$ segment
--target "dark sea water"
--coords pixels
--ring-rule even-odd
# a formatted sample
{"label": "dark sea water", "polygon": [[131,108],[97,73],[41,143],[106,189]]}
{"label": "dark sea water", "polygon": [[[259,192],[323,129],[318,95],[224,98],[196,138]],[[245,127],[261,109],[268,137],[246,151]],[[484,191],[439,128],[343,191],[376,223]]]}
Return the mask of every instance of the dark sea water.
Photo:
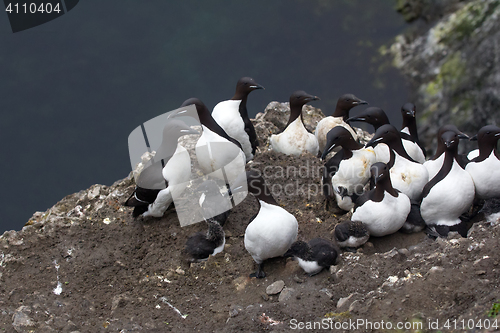
{"label": "dark sea water", "polygon": [[[343,93],[352,93],[389,113],[394,124],[400,125],[399,109],[409,96],[404,79],[380,56],[378,50],[406,28],[404,21],[394,10],[395,0],[356,0],[332,1],[326,0],[180,1],[84,0],[68,13],[46,24],[13,34],[6,14],[0,13],[0,89],[1,185],[1,231],[12,229],[19,230],[35,211],[44,211],[68,194],[80,191],[96,183],[108,185],[130,173],[127,139],[130,132],[143,122],[177,107],[188,97],[200,97],[210,109],[218,102],[231,97],[237,80],[243,76],[250,76],[267,89],[251,93],[248,105],[251,116],[263,110],[271,100],[287,101],[293,91],[301,89],[320,97],[321,101],[310,103],[328,114],[332,113],[337,99]],[[363,109],[350,111],[354,115]]]}

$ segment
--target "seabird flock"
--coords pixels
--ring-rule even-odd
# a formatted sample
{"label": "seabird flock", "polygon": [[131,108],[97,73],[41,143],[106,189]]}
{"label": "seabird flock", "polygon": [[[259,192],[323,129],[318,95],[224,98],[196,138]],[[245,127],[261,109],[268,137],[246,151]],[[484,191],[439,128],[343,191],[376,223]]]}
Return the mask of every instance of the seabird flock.
{"label": "seabird flock", "polygon": [[[418,139],[415,104],[407,103],[401,107],[402,126],[400,131],[390,124],[387,116],[381,108],[370,106],[356,116],[350,117],[351,108],[368,103],[351,94],[343,94],[338,100],[335,111],[318,123],[314,135],[305,128],[302,118],[302,109],[305,104],[320,99],[303,91],[294,91],[290,97],[290,117],[283,131],[269,137],[269,148],[279,153],[298,156],[307,152],[325,161],[322,174],[322,192],[326,200],[326,211],[333,203],[335,211],[352,212],[351,220],[335,225],[334,240],[315,238],[308,242],[297,239],[298,229],[297,219],[277,202],[258,170],[245,171],[245,167],[255,156],[259,142],[246,107],[249,92],[265,88],[248,77],[243,77],[237,82],[235,95],[231,99],[218,103],[211,113],[202,101],[196,98],[187,99],[180,107],[194,105],[201,125],[201,135],[195,146],[197,162],[206,179],[196,190],[198,208],[207,225],[207,230],[193,235],[186,241],[186,249],[191,261],[205,260],[223,251],[225,243],[224,224],[233,206],[216,211],[218,199],[232,199],[235,194],[245,191],[254,196],[259,205],[259,211],[248,223],[244,237],[245,248],[257,264],[257,270],[249,276],[264,278],[263,264],[266,259],[283,256],[295,258],[306,273],[314,275],[336,263],[340,250],[355,251],[371,237],[380,237],[400,231],[408,233],[424,231],[431,237],[446,237],[452,230],[466,238],[471,216],[463,215],[488,199],[500,198],[500,157],[497,145],[500,135],[500,127],[486,124],[475,136],[469,137],[452,124],[442,126],[437,133],[437,145],[433,157],[427,158],[427,152]],[[169,117],[164,125],[163,140],[155,155],[155,161],[136,177],[136,187],[124,205],[134,207],[132,215],[136,217],[161,217],[176,198],[184,192],[191,178],[192,163],[188,151],[177,142],[181,136],[200,133],[177,118]],[[375,133],[366,145],[359,143],[356,131],[351,126],[351,122],[366,122],[374,127]],[[460,139],[477,141],[479,148],[466,155],[457,153]],[[220,186],[220,180],[226,181],[226,186]]]}

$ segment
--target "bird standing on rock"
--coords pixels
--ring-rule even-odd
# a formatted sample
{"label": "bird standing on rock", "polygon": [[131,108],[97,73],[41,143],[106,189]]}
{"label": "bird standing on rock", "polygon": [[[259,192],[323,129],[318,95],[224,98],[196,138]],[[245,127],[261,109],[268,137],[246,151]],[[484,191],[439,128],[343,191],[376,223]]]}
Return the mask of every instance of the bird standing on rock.
{"label": "bird standing on rock", "polygon": [[443,142],[445,146],[444,160],[441,168],[437,174],[426,184],[423,190],[420,208],[420,212],[423,219],[427,225],[429,230],[437,232],[440,236],[446,236],[449,231],[457,231],[466,238],[467,230],[465,223],[460,220],[459,216],[468,211],[473,202],[475,193],[474,183],[471,176],[460,166],[457,160],[457,156],[459,139],[457,134],[453,131],[446,131],[440,138]]}
{"label": "bird standing on rock", "polygon": [[233,194],[244,188],[244,183],[248,183],[248,192],[252,194],[257,200],[259,204],[259,210],[256,216],[252,218],[246,229],[244,237],[244,245],[258,266],[257,271],[249,276],[251,277],[264,278],[266,275],[263,270],[263,262],[267,259],[284,255],[296,239],[298,232],[298,223],[295,217],[284,209],[276,202],[265,183],[259,172],[255,170],[252,170],[240,175],[233,185]]}
{"label": "bird standing on rock", "polygon": [[[456,133],[459,139],[470,139],[467,135],[458,130],[458,128],[454,125],[449,124],[440,127],[437,134],[437,148],[435,154],[424,163],[423,164],[428,171],[429,177],[429,181],[438,173],[441,168],[443,164],[444,158],[444,153],[446,149],[444,142],[441,137],[445,132],[450,131]],[[462,161],[468,157],[462,157],[459,155],[457,155],[457,159],[460,165],[464,168],[467,163],[465,163]]]}
{"label": "bird standing on rock", "polygon": [[319,100],[319,97],[308,94],[304,91],[295,91],[290,97],[290,118],[284,130],[279,134],[275,135],[271,135],[270,141],[270,145],[273,150],[289,155],[298,155],[307,152],[317,155],[319,150],[317,139],[313,134],[308,132],[303,123],[302,116],[302,106],[311,101]]}
{"label": "bird standing on rock", "polygon": [[247,106],[247,99],[250,92],[259,89],[264,89],[264,87],[255,82],[251,77],[243,77],[237,82],[235,95],[229,100],[219,102],[214,108],[212,112],[212,116],[215,120],[224,130],[229,136],[237,140],[241,145],[246,157],[247,162],[253,159],[257,147],[259,143],[257,137],[254,127],[248,115]]}
{"label": "bird standing on rock", "polygon": [[357,142],[357,134],[349,124],[347,120],[349,117],[349,111],[357,105],[368,104],[367,102],[362,100],[358,98],[352,94],[344,94],[338,99],[335,110],[332,116],[328,116],[319,121],[316,127],[315,134],[319,145],[320,153],[325,149],[327,133],[333,128],[337,126],[341,126],[345,128],[349,131]]}

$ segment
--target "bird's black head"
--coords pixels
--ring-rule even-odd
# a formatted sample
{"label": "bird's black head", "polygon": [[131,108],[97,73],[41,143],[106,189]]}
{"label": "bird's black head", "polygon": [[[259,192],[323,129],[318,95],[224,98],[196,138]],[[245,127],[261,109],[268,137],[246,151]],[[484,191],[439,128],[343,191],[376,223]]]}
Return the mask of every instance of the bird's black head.
{"label": "bird's black head", "polygon": [[369,107],[358,115],[354,117],[349,118],[346,122],[356,121],[360,121],[368,123],[374,126],[375,130],[376,130],[383,125],[389,124],[389,120],[384,110],[378,107]]}
{"label": "bird's black head", "polygon": [[389,146],[399,140],[400,142],[401,138],[399,132],[395,127],[389,124],[385,124],[378,128],[375,133],[371,140],[366,144],[366,147],[375,147],[379,143],[385,143],[389,145]]}
{"label": "bird's black head", "polygon": [[416,107],[413,103],[407,102],[409,103],[406,103],[402,106],[401,111],[403,117],[408,117],[415,118],[416,116]]}
{"label": "bird's black head", "polygon": [[319,97],[306,93],[305,91],[299,90],[300,91],[295,91],[290,97],[290,107],[295,106],[301,107],[305,104],[311,101],[318,100],[319,100]]}
{"label": "bird's black head", "polygon": [[328,154],[333,149],[338,146],[342,146],[347,145],[352,142],[356,143],[350,132],[342,126],[336,126],[329,131],[326,137],[326,143],[325,148],[321,157],[323,161]]}
{"label": "bird's black head", "polygon": [[242,78],[238,80],[236,87],[236,95],[240,95],[243,96],[248,95],[251,91],[259,89],[264,89],[264,87],[256,82],[255,82],[253,78],[247,77],[242,77]]}
{"label": "bird's black head", "polygon": [[290,248],[283,256],[286,257],[290,257],[294,256],[302,258],[306,256],[310,251],[310,247],[309,247],[308,243],[307,243],[303,241],[297,241],[292,244]]}
{"label": "bird's black head", "polygon": [[367,102],[356,97],[355,95],[351,94],[345,94],[340,97],[339,98],[337,102],[337,108],[340,108],[347,111],[358,105],[367,104],[369,104]]}

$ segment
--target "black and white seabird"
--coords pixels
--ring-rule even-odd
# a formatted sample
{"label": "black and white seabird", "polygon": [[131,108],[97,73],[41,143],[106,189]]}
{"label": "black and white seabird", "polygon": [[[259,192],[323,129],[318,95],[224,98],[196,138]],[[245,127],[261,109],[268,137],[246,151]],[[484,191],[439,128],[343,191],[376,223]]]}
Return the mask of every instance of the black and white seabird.
{"label": "black and white seabird", "polygon": [[272,134],[270,140],[270,145],[273,150],[289,155],[298,155],[307,152],[317,155],[319,150],[317,139],[313,134],[308,132],[303,123],[302,118],[302,106],[311,101],[318,100],[320,99],[318,97],[308,94],[304,91],[295,91],[290,97],[290,118],[284,130],[279,134]]}
{"label": "black and white seabird", "polygon": [[214,256],[223,251],[225,244],[225,234],[221,225],[213,219],[210,218],[205,220],[208,226],[208,230],[205,232],[199,232],[189,237],[186,243],[185,248],[186,252],[191,256],[190,261],[198,262],[208,259],[210,255]]}
{"label": "black and white seabird", "polygon": [[243,77],[237,82],[235,95],[230,100],[222,101],[215,106],[212,112],[212,116],[215,120],[224,130],[229,136],[237,140],[241,145],[246,157],[247,162],[253,159],[257,147],[259,143],[257,137],[254,127],[248,115],[247,106],[247,100],[249,93],[257,89],[264,89],[264,87],[258,84],[251,77]]}
{"label": "black and white seabird", "polygon": [[476,190],[476,196],[480,199],[500,198],[500,155],[497,149],[498,141],[500,138],[500,128],[493,125],[488,125],[481,128],[476,136],[472,137],[471,140],[477,140],[478,144],[479,152],[478,156],[474,157],[467,165],[465,169],[471,176],[474,182]]}
{"label": "black and white seabird", "polygon": [[260,173],[254,169],[241,175],[234,183],[232,188],[234,193],[238,192],[243,186],[243,182],[247,182],[248,186],[248,192],[252,194],[257,200],[259,204],[259,210],[255,217],[252,218],[246,229],[244,237],[244,244],[246,249],[250,254],[258,266],[257,271],[249,275],[252,277],[263,278],[266,276],[263,270],[263,262],[267,259],[284,255],[296,239],[298,232],[298,223],[295,217],[284,209],[276,202]]}
{"label": "black and white seabird", "polygon": [[351,218],[352,221],[360,221],[366,226],[371,236],[379,237],[394,233],[400,229],[405,222],[411,207],[410,200],[405,194],[398,191],[392,186],[391,181],[389,168],[385,163],[377,162],[371,166],[371,174],[374,179],[375,188],[361,196],[356,203],[358,206],[355,210]]}
{"label": "black and white seabird", "polygon": [[371,140],[367,143],[366,147],[374,147],[380,143],[384,143],[388,145],[389,149],[389,161],[387,164],[390,169],[390,175],[392,186],[396,189],[407,195],[412,200],[416,200],[420,195],[428,180],[428,171],[423,165],[415,161],[408,155],[403,146],[400,133],[394,126],[387,124],[378,128]]}
{"label": "black and white seabird", "polygon": [[180,195],[186,187],[191,175],[191,160],[188,151],[177,142],[181,136],[189,134],[199,134],[196,130],[192,129],[183,122],[176,119],[168,119],[163,130],[163,136],[161,145],[156,151],[155,156],[161,159],[155,161],[141,172],[136,180],[136,189],[123,205],[134,207],[133,216],[137,217],[141,215],[144,217],[148,216],[161,217],[173,201],[173,197]]}
{"label": "black and white seabird", "polygon": [[420,143],[418,135],[416,117],[416,106],[412,103],[408,102],[403,105],[401,109],[401,112],[403,120],[402,124],[401,133],[402,139],[408,141],[406,144],[403,142],[405,149],[412,158],[416,161],[420,163],[424,163],[426,159],[426,151],[424,146]]}
{"label": "black and white seabird", "polygon": [[236,140],[228,135],[222,128],[213,118],[204,103],[200,100],[196,98],[190,98],[184,102],[181,107],[195,104],[199,120],[202,126],[202,134],[198,140],[195,148],[198,163],[204,174],[213,176],[226,181],[227,185],[238,176],[244,170],[246,163],[245,155],[241,148],[241,144]]}
{"label": "black and white seabird", "polygon": [[[458,139],[470,139],[467,135],[458,130],[458,128],[454,125],[449,124],[440,127],[437,134],[437,148],[435,154],[428,160],[423,164],[428,171],[430,180],[438,173],[441,168],[443,164],[444,158],[444,153],[446,148],[444,143],[441,138],[444,133],[448,131],[451,131],[457,134]],[[457,159],[460,165],[464,168],[468,162],[466,156],[457,155]]]}
{"label": "black and white seabird", "polygon": [[318,274],[325,268],[329,268],[330,266],[335,265],[339,254],[339,249],[333,243],[328,240],[320,238],[315,238],[307,242],[301,241],[297,241],[293,243],[288,251],[284,255],[284,257],[294,257],[298,262],[300,267],[311,276]]}
{"label": "black and white seabird", "polygon": [[356,141],[357,141],[357,134],[349,124],[347,120],[349,117],[349,113],[351,109],[358,105],[367,104],[367,102],[362,100],[358,98],[352,94],[344,94],[338,99],[334,113],[330,116],[328,116],[319,121],[316,127],[315,134],[319,145],[320,153],[325,149],[327,133],[333,128],[337,126],[342,126],[349,130]]}
{"label": "black and white seabird", "polygon": [[334,236],[337,243],[341,248],[344,248],[349,251],[355,252],[355,249],[361,246],[367,242],[370,236],[367,228],[362,222],[358,221],[345,221],[336,225],[334,231]]}
{"label": "black and white seabird", "polygon": [[364,192],[364,187],[367,183],[370,177],[370,167],[377,160],[373,148],[364,148],[360,143],[356,142],[350,132],[342,126],[337,126],[328,132],[327,137],[327,142],[321,158],[324,159],[332,149],[338,146],[343,148],[333,156],[324,166],[322,179],[323,187],[323,194],[326,196],[334,196],[339,207],[347,212],[353,208],[356,198]]}
{"label": "black and white seabird", "polygon": [[423,190],[420,208],[420,212],[422,217],[429,229],[433,230],[443,236],[447,235],[449,231],[458,231],[462,236],[466,237],[467,233],[467,229],[465,224],[458,217],[470,209],[474,200],[475,192],[474,183],[471,176],[460,166],[456,158],[457,156],[459,139],[457,134],[453,131],[446,131],[440,138],[443,142],[445,146],[444,161],[442,166],[438,173],[426,184]]}

